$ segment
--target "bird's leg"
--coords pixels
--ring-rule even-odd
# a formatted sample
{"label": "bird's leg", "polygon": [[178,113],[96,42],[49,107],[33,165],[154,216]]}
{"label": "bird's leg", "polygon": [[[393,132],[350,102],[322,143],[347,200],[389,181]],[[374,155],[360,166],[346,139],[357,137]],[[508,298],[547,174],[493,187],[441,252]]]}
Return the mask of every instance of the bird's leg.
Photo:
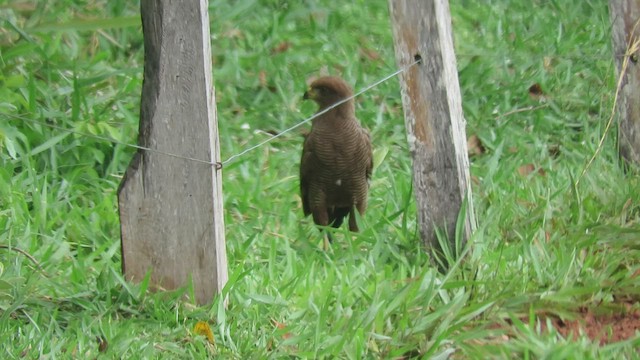
{"label": "bird's leg", "polygon": [[[327,208],[324,204],[320,204],[322,205],[312,207],[312,214],[314,222],[317,225],[325,227],[329,225],[329,217]],[[324,250],[328,250],[329,244],[333,241],[331,234],[328,232],[326,233],[327,237],[323,236],[323,246]]]}
{"label": "bird's leg", "polygon": [[323,238],[323,250],[328,251],[331,243],[333,242],[333,238],[330,232],[327,232],[325,237],[324,235]]}
{"label": "bird's leg", "polygon": [[359,230],[356,217],[356,212],[354,207],[352,207],[349,214],[349,230],[353,232],[358,232]]}
{"label": "bird's leg", "polygon": [[322,205],[320,206],[316,206],[312,207],[312,213],[313,219],[315,224],[321,226],[329,226],[328,213],[326,206]]}
{"label": "bird's leg", "polygon": [[359,230],[357,222],[356,209],[360,216],[364,215],[365,212],[367,207],[367,201],[366,197],[362,199],[356,203],[354,207],[351,208],[349,215],[349,225],[350,231],[354,232],[358,232]]}

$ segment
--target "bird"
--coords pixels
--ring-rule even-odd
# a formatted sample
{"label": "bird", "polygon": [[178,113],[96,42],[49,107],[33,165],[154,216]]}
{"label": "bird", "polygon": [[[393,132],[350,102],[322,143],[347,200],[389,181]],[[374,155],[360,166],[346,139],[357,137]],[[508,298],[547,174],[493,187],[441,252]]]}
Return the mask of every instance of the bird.
{"label": "bird", "polygon": [[[302,98],[313,100],[319,107],[317,113],[322,113],[312,120],[311,129],[304,140],[300,166],[300,187],[304,216],[312,215],[315,224],[319,226],[328,226],[339,228],[348,214],[349,218],[349,230],[353,232],[359,231],[355,213],[356,209],[363,216],[367,208],[369,183],[372,173],[373,163],[371,139],[368,131],[361,126],[355,114],[355,104],[353,98],[327,111],[326,110],[339,102],[353,96],[352,89],[341,77],[325,76],[314,80]],[[329,241],[333,240],[328,233]]]}

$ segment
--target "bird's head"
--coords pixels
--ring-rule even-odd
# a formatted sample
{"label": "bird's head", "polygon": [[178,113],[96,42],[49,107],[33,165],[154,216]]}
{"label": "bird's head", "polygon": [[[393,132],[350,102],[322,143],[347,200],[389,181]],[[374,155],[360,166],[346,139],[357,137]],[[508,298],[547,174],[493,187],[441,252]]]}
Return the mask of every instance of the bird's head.
{"label": "bird's head", "polygon": [[305,91],[303,99],[310,99],[316,102],[320,106],[320,110],[326,108],[340,101],[353,95],[352,91],[348,84],[342,79],[338,77],[328,76],[319,78],[313,81],[306,92]]}

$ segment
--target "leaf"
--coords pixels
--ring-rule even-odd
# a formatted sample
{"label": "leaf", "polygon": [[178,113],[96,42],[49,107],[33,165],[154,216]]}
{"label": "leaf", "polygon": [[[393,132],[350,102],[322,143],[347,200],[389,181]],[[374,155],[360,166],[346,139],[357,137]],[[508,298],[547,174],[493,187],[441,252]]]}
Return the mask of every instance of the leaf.
{"label": "leaf", "polygon": [[142,72],[142,67],[135,66],[128,68],[124,69],[120,69],[112,71],[98,73],[93,76],[82,78],[77,78],[77,86],[80,87],[91,86],[104,81],[110,79],[123,75],[128,75],[132,76],[141,72]]}
{"label": "leaf", "polygon": [[482,143],[478,137],[474,134],[468,138],[467,144],[468,150],[468,155],[471,156],[477,155],[481,155],[485,153],[485,149]]}
{"label": "leaf", "polygon": [[538,168],[533,164],[526,164],[521,166],[518,169],[518,173],[522,176],[527,176],[536,171],[537,170],[538,175],[543,176],[547,175],[543,168]]}
{"label": "leaf", "polygon": [[66,132],[61,134],[60,134],[49,139],[35,148],[31,150],[30,155],[31,156],[32,156],[47,150],[51,148],[61,141],[70,134],[70,132]]}
{"label": "leaf", "polygon": [[554,68],[553,62],[553,58],[550,56],[546,56],[544,57],[543,58],[543,66],[546,71],[549,72],[553,71],[553,66]]}
{"label": "leaf", "polygon": [[383,147],[376,147],[373,151],[373,168],[376,169],[380,166],[388,154],[389,150],[389,148],[385,146],[381,146]]}
{"label": "leaf", "polygon": [[240,30],[236,28],[232,28],[222,33],[222,37],[226,38],[233,39],[235,38],[240,39],[244,38],[244,35],[241,30]]}
{"label": "leaf", "polygon": [[277,54],[285,52],[290,49],[292,44],[290,42],[286,41],[280,43],[273,48],[271,50],[271,54]]}
{"label": "leaf", "polygon": [[270,305],[287,305],[286,300],[285,302],[282,298],[278,298],[267,295],[259,294],[248,294],[248,297],[255,301],[259,303]]}
{"label": "leaf", "polygon": [[197,335],[205,336],[209,342],[210,344],[215,345],[215,342],[213,334],[211,329],[208,323],[204,321],[198,321],[194,327],[193,332]]}
{"label": "leaf", "polygon": [[277,327],[276,328],[282,332],[283,332],[281,336],[285,341],[293,336],[290,332],[286,332],[286,324],[278,322],[277,320],[273,319],[272,320],[273,324]]}
{"label": "leaf", "polygon": [[98,351],[102,353],[107,351],[108,347],[108,342],[105,337],[101,336],[96,336],[96,340],[98,344]]}
{"label": "leaf", "polygon": [[266,87],[268,83],[267,80],[267,75],[265,70],[261,70],[259,73],[258,78],[259,78],[259,82],[262,87]]}
{"label": "leaf", "polygon": [[29,29],[25,29],[29,32],[71,31],[72,30],[77,31],[86,30],[93,31],[103,29],[111,29],[131,27],[136,27],[140,26],[141,22],[140,16],[132,16],[128,17],[120,17],[101,19],[91,19],[87,20],[83,19],[75,19],[61,23],[45,23]]}
{"label": "leaf", "polygon": [[361,58],[367,59],[371,61],[377,61],[381,59],[381,55],[376,51],[372,49],[364,47],[359,49],[359,52],[361,56]]}
{"label": "leaf", "polygon": [[529,94],[530,97],[535,100],[544,100],[545,98],[545,94],[540,84],[538,83],[534,83],[536,84],[531,85],[528,90]]}
{"label": "leaf", "polygon": [[9,155],[12,159],[17,159],[17,152],[13,142],[12,140],[7,138],[3,136],[2,137],[2,133],[0,133],[0,148],[3,146],[1,146],[3,143]]}

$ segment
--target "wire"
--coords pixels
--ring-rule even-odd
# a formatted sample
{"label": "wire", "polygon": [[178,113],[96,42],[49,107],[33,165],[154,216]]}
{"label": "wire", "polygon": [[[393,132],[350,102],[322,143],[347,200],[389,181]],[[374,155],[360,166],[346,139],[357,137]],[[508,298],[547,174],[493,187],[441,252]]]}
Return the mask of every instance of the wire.
{"label": "wire", "polygon": [[111,138],[75,131],[75,130],[56,125],[33,119],[23,116],[11,114],[3,114],[14,118],[52,128],[85,137],[109,142],[116,144],[141,150],[176,158],[212,165],[216,164],[213,162],[180,155],[171,153],[138,145],[119,141]]}
{"label": "wire", "polygon": [[412,63],[398,70],[365,87],[351,96],[340,101],[306,119],[259,143],[231,156],[224,161],[220,162],[209,161],[177,154],[116,140],[111,138],[76,131],[68,128],[29,118],[23,115],[3,114],[7,116],[59,130],[89,138],[105,141],[124,146],[162,155],[176,158],[215,166],[219,170],[223,166],[240,157],[262,146],[303,125],[343,104],[355,98],[388,80],[409,69],[413,66],[421,62],[420,57]]}
{"label": "wire", "polygon": [[249,152],[256,149],[277,138],[307,123],[320,116],[345,103],[364,93],[397,75],[407,70],[421,61],[420,58],[404,68],[398,70],[394,72],[366,87],[351,96],[344,99],[330,106],[308,118],[263,141],[236,154],[231,156],[221,163],[224,165],[239,157],[244,155]]}

